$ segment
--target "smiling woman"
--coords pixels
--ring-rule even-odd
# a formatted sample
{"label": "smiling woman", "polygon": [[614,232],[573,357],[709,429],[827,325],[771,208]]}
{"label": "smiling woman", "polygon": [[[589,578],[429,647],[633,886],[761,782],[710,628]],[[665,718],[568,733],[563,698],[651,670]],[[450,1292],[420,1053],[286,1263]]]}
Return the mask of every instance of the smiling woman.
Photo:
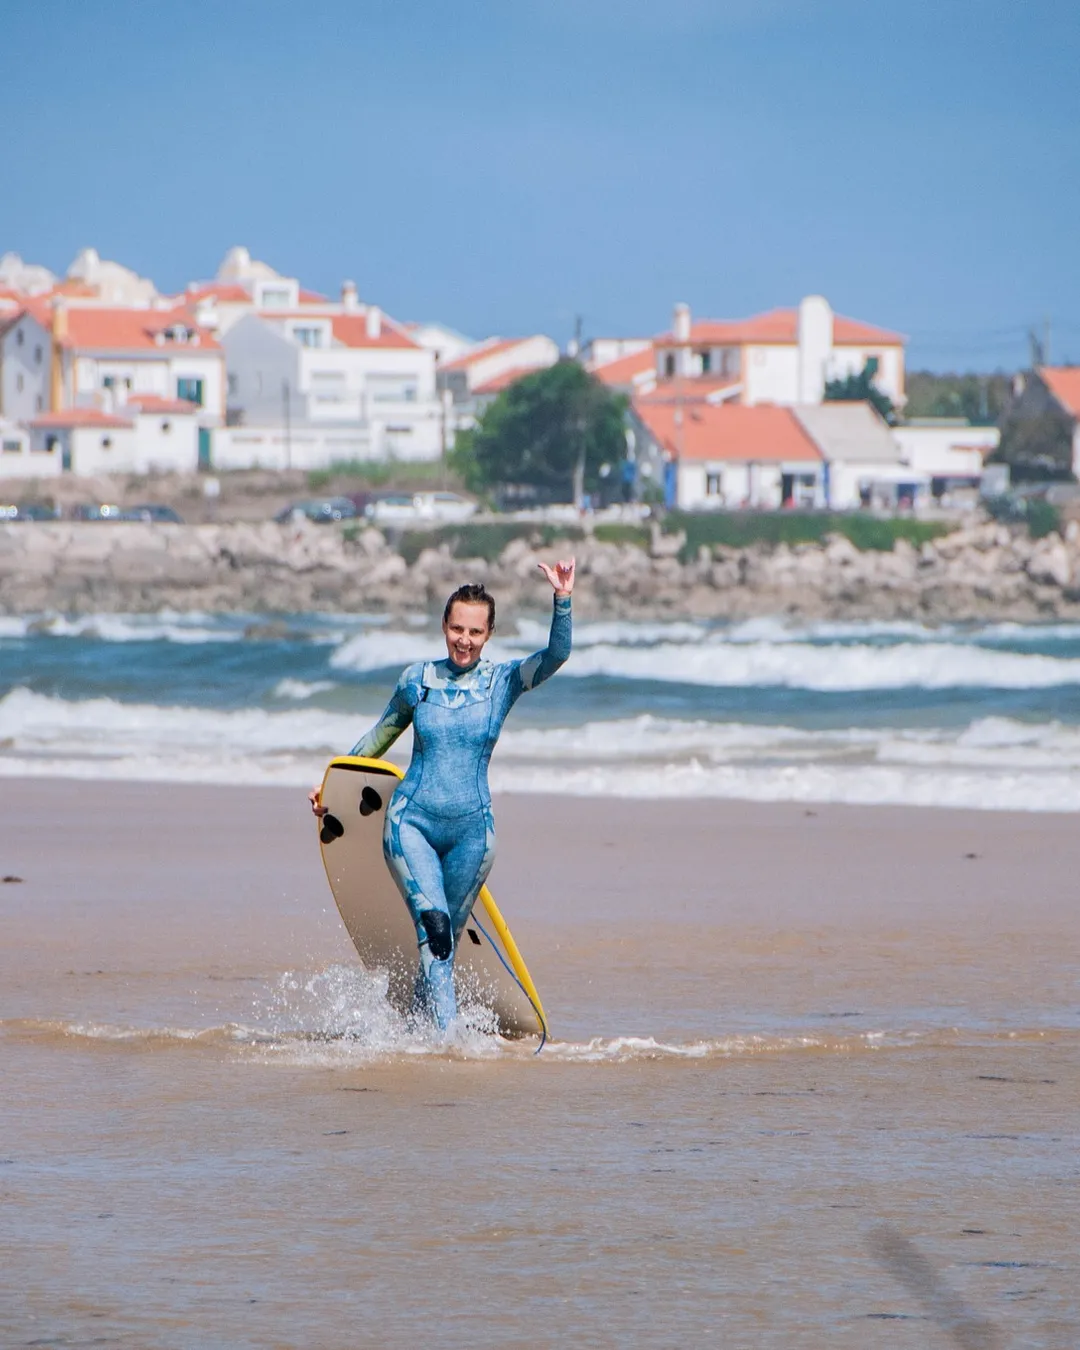
{"label": "smiling woman", "polygon": [[[416,1002],[445,1031],[458,1015],[453,977],[455,947],[495,859],[495,835],[486,768],[506,717],[520,695],[548,679],[568,660],[571,647],[571,603],[575,560],[539,565],[554,589],[554,609],[547,647],[526,658],[496,664],[482,659],[483,648],[494,632],[495,603],[481,583],[462,586],[447,600],[442,627],[447,651],[447,659],[411,665],[403,672],[381,720],[352,748],[351,755],[379,759],[410,724],[414,731],[412,760],[385,814],[383,854],[416,927],[421,963]],[[314,813],[324,815],[318,788],[309,795]]]}

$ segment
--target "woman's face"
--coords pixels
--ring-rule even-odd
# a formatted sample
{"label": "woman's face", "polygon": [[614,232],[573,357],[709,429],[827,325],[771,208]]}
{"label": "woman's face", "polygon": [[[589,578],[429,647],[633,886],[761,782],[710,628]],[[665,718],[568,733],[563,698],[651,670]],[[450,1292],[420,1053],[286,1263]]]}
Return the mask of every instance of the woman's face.
{"label": "woman's face", "polygon": [[492,633],[488,625],[488,606],[483,603],[471,603],[456,601],[452,607],[449,617],[443,622],[443,632],[446,640],[448,656],[455,665],[463,667],[469,666],[479,659],[483,648]]}

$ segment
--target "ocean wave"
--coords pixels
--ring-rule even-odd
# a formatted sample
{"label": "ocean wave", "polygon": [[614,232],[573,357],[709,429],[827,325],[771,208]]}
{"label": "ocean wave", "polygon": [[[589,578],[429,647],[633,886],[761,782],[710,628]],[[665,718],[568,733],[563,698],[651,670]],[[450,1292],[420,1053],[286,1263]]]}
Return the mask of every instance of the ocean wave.
{"label": "ocean wave", "polygon": [[337,687],[334,681],[323,680],[307,681],[287,677],[280,680],[272,691],[275,698],[302,701]]}
{"label": "ocean wave", "polygon": [[[1080,727],[1051,722],[1030,724],[995,715],[952,728],[849,727],[810,729],[786,725],[671,719],[645,715],[568,727],[507,729],[493,761],[491,779],[495,792],[647,798],[700,798],[934,806],[1044,811],[1080,811]],[[319,779],[329,757],[346,752],[372,718],[304,708],[227,710],[123,704],[104,698],[74,703],[18,688],[0,700],[0,776],[18,776],[306,786]],[[407,732],[392,750],[395,762],[407,761],[412,738]]]}

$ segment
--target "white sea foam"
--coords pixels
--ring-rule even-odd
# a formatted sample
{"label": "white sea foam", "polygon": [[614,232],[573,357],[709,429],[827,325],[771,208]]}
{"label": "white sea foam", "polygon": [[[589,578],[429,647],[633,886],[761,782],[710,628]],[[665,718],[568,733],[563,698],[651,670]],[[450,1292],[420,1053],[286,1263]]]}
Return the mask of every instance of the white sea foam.
{"label": "white sea foam", "polygon": [[335,682],[326,680],[306,681],[290,678],[282,678],[274,688],[273,693],[275,698],[302,701],[321,693],[337,687]]}
{"label": "white sea foam", "polygon": [[[643,716],[568,727],[507,729],[491,766],[494,791],[647,798],[697,798],[930,805],[1017,810],[1080,810],[1080,728],[1056,723],[1028,724],[999,716],[978,719],[962,728],[849,728],[821,729]],[[371,719],[313,709],[225,710],[123,704],[103,698],[72,703],[17,688],[0,701],[0,775],[307,786],[319,777],[328,757],[347,749]],[[393,749],[399,763],[409,757],[408,733]]]}

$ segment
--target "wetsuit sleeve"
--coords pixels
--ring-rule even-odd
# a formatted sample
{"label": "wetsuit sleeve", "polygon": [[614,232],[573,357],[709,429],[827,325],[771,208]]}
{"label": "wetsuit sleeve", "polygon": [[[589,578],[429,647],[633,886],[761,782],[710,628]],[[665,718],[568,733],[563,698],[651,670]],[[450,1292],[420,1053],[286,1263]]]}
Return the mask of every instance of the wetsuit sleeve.
{"label": "wetsuit sleeve", "polygon": [[546,648],[517,663],[516,679],[520,692],[531,690],[555,674],[567,660],[571,652],[572,636],[571,597],[556,595],[548,644]]}
{"label": "wetsuit sleeve", "polygon": [[386,708],[379,720],[356,744],[349,753],[353,756],[379,759],[413,721],[414,700],[409,697],[411,682],[409,678],[411,670],[406,670],[401,676]]}

